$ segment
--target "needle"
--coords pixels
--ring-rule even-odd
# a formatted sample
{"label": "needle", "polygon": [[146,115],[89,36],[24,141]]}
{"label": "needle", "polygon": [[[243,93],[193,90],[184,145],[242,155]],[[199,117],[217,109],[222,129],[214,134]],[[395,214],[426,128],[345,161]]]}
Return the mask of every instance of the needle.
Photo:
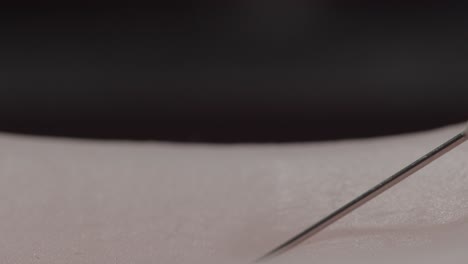
{"label": "needle", "polygon": [[281,254],[295,247],[319,232],[366,203],[411,175],[458,146],[467,140],[468,126],[464,131],[449,140],[425,155],[375,186],[359,196],[338,209],[303,231],[267,253],[255,261],[258,262],[268,260]]}

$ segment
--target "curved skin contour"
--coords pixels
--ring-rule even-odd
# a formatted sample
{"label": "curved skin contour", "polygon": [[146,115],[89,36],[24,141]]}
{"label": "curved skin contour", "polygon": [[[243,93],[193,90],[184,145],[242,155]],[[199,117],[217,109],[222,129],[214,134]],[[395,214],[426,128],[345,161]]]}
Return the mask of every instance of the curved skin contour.
{"label": "curved skin contour", "polygon": [[[180,263],[249,263],[283,241],[463,130],[463,124],[432,131],[379,138],[316,143],[245,145],[219,145],[73,140],[0,134],[0,235],[0,263],[165,263],[169,264]],[[468,147],[465,143],[291,251],[269,263],[460,263],[467,259],[468,225]]]}

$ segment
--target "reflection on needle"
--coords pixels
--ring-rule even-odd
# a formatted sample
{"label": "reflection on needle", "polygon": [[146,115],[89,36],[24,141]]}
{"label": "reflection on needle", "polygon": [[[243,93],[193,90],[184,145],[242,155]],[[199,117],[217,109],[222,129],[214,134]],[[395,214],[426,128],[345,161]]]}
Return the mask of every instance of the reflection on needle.
{"label": "reflection on needle", "polygon": [[361,206],[416,172],[458,146],[467,140],[467,136],[468,126],[464,131],[449,140],[430,152],[383,181],[354,199],[338,209],[303,231],[296,235],[258,259],[255,261],[258,262],[265,261],[277,256],[293,248],[319,232],[325,228]]}

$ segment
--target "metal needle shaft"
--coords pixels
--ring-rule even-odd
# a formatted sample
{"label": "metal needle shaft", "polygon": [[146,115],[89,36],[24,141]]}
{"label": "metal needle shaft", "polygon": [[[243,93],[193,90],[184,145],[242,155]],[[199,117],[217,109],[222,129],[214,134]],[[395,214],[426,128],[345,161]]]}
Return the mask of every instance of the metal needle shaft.
{"label": "metal needle shaft", "polygon": [[467,140],[465,132],[462,132],[435,149],[399,171],[359,196],[338,209],[316,223],[269,252],[257,260],[256,262],[267,260],[279,255],[293,248],[319,232],[325,228],[361,206],[406,178],[461,144]]}

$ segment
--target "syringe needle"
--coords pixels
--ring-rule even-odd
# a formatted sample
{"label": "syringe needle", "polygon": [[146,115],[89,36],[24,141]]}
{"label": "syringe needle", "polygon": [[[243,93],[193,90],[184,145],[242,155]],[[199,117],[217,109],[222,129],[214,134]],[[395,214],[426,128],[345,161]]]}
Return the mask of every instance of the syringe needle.
{"label": "syringe needle", "polygon": [[272,250],[260,258],[255,261],[258,262],[270,259],[283,253],[293,248],[319,232],[325,228],[361,206],[416,172],[424,167],[461,144],[467,140],[468,126],[464,131],[449,140],[430,152],[383,181],[338,209],[311,226],[285,242]]}

